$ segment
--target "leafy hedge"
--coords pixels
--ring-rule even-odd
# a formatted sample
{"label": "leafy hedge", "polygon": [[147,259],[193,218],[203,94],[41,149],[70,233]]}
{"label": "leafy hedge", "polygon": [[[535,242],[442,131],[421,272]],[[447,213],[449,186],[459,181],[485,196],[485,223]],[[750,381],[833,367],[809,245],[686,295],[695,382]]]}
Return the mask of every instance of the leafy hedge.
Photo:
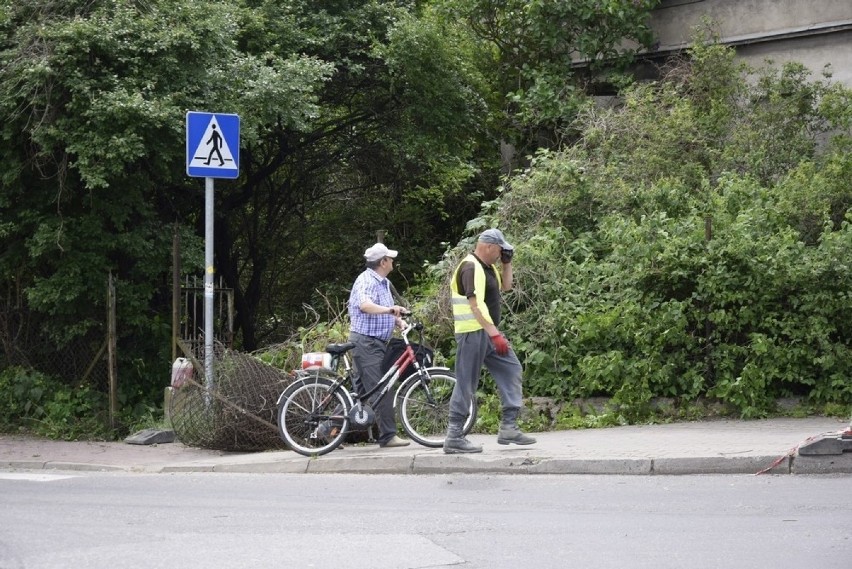
{"label": "leafy hedge", "polygon": [[[630,88],[617,108],[590,106],[577,123],[578,143],[561,152],[539,153],[525,171],[507,180],[501,199],[469,225],[471,235],[490,223],[501,226],[516,245],[516,288],[505,328],[526,365],[526,395],[550,396],[566,402],[572,398],[605,395],[628,411],[641,413],[656,396],[688,401],[709,395],[733,406],[744,416],[760,416],[771,409],[776,398],[797,395],[816,403],[852,404],[852,205],[850,137],[852,94],[825,78],[813,82],[800,64],[756,72],[736,63],[732,49],[698,42],[685,60],[667,71],[662,80]],[[435,268],[444,280],[460,250],[471,247],[469,240],[448,252],[446,262]]]}
{"label": "leafy hedge", "polygon": [[58,439],[73,440],[79,438],[109,438],[108,411],[103,397],[89,387],[72,388],[51,377],[37,371],[13,366],[0,371],[0,432],[22,431]]}

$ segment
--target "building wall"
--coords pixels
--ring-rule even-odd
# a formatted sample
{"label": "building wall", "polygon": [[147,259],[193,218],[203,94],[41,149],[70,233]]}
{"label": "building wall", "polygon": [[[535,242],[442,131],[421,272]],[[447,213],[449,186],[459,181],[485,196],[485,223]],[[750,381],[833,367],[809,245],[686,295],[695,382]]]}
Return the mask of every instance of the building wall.
{"label": "building wall", "polygon": [[722,43],[736,47],[738,55],[753,67],[759,67],[768,59],[779,64],[797,60],[819,76],[828,65],[835,80],[852,87],[852,0],[664,0],[652,14],[651,25],[659,42],[655,50],[644,55],[649,60],[660,60],[685,48],[690,42],[695,29],[708,19],[712,22],[711,29],[718,34]]}
{"label": "building wall", "polygon": [[763,43],[737,47],[738,55],[752,67],[761,67],[768,59],[780,64],[790,61],[797,61],[805,65],[815,75],[822,73],[824,69],[830,73],[833,80],[852,88],[852,30],[844,33],[781,40],[771,43]]}

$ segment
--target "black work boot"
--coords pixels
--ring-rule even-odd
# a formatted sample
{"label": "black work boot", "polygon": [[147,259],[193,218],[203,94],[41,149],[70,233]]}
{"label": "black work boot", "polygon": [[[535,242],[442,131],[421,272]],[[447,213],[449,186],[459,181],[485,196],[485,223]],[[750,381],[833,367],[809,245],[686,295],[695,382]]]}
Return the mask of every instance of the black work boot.
{"label": "black work boot", "polygon": [[474,453],[479,453],[483,450],[481,445],[477,445],[471,442],[462,435],[462,424],[450,422],[447,434],[443,447],[444,453],[449,454]]}

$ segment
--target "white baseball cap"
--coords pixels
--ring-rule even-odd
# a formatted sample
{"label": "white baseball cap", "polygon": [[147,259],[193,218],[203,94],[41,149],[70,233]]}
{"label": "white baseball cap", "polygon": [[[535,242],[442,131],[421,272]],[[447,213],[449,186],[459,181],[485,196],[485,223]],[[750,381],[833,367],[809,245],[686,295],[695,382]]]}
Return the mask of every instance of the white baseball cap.
{"label": "white baseball cap", "polygon": [[388,249],[383,243],[377,243],[370,247],[364,252],[364,256],[367,262],[373,262],[378,261],[385,257],[396,258],[398,254],[398,251]]}

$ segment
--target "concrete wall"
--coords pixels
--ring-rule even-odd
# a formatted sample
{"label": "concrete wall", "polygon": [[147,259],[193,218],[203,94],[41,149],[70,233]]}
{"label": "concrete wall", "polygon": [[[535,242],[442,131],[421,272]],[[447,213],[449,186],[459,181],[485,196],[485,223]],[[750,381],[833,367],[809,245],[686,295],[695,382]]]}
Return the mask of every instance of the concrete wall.
{"label": "concrete wall", "polygon": [[759,68],[767,58],[775,62],[800,61],[818,76],[830,64],[834,79],[852,88],[852,0],[664,0],[652,14],[651,25],[659,42],[657,49],[645,55],[649,59],[662,59],[686,47],[692,38],[694,28],[701,25],[706,17],[713,22],[712,29],[718,34],[722,43],[735,46],[739,55],[752,66]]}
{"label": "concrete wall", "polygon": [[810,69],[816,78],[827,67],[832,76],[832,80],[852,88],[852,30],[841,33],[781,40],[775,42],[737,46],[737,54],[752,67],[761,67],[768,59],[780,64],[790,61],[798,61]]}

